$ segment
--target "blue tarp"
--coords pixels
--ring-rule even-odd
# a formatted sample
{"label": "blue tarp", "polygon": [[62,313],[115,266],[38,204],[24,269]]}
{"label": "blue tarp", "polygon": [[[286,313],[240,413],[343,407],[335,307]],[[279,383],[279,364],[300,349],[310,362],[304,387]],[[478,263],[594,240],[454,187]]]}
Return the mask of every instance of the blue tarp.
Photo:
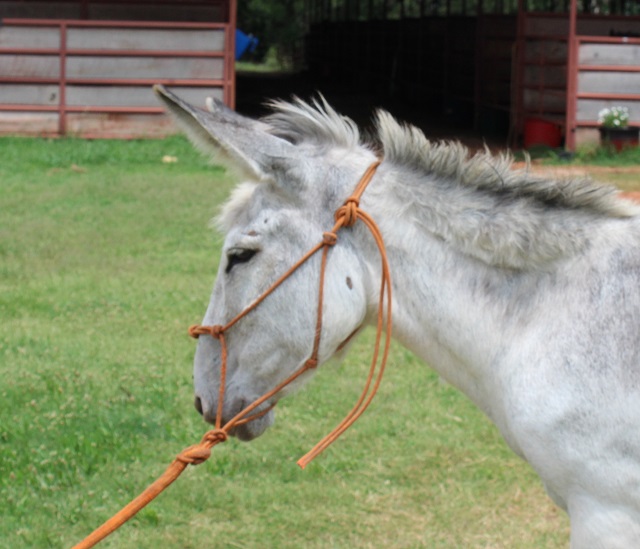
{"label": "blue tarp", "polygon": [[253,52],[257,46],[259,42],[257,38],[251,35],[247,35],[242,31],[236,28],[235,37],[235,59],[238,60],[246,51]]}

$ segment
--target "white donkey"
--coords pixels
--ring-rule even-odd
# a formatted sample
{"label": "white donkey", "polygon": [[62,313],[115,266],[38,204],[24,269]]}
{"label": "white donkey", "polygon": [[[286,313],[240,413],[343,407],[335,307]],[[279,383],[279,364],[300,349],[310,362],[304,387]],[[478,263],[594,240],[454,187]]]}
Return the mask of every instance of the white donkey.
{"label": "white donkey", "polygon": [[[309,104],[299,101],[274,103],[274,114],[260,121],[249,120],[212,101],[207,112],[194,108],[160,87],[157,91],[196,144],[245,178],[221,212],[218,223],[226,235],[220,268],[203,324],[223,325],[248,305],[332,227],[334,211],[349,197],[361,176],[379,154],[383,160],[362,198],[360,207],[378,222],[386,243],[393,282],[394,337],[430,364],[440,375],[468,395],[497,426],[511,448],[537,470],[553,500],[571,516],[571,548],[640,549],[640,212],[634,205],[619,198],[615,190],[584,179],[558,182],[511,169],[509,159],[480,153],[468,159],[466,149],[456,143],[430,143],[417,128],[398,124],[387,112],[377,113],[377,144],[364,143],[354,122],[340,115],[322,101]],[[223,417],[229,418],[300,367],[310,355],[315,331],[319,257],[312,260],[227,333],[228,367]],[[327,361],[353,332],[375,321],[381,266],[376,246],[363,225],[341,231],[337,245],[330,250],[319,361]],[[196,405],[209,422],[215,419],[219,387],[220,343],[212,337],[200,337],[195,358]],[[236,428],[234,434],[246,441],[258,436],[273,422],[273,409],[267,415]]]}

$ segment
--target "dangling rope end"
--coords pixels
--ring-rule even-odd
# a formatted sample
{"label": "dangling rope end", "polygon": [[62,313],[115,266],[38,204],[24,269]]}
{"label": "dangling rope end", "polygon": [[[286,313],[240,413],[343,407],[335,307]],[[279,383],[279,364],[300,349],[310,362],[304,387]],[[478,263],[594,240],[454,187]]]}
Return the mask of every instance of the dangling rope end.
{"label": "dangling rope end", "polygon": [[331,443],[326,444],[324,439],[313,448],[303,456],[296,462],[299,467],[303,470],[320,454],[328,447]]}

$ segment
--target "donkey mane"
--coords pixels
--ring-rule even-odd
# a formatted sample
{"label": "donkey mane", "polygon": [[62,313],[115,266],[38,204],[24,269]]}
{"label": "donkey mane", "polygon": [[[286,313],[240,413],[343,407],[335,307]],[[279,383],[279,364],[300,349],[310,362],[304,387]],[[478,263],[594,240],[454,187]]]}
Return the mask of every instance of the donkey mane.
{"label": "donkey mane", "polygon": [[501,202],[508,200],[528,199],[547,208],[586,209],[608,217],[629,217],[638,214],[637,208],[619,199],[617,190],[614,186],[598,183],[587,177],[559,180],[536,176],[527,169],[517,170],[512,169],[513,159],[509,154],[492,155],[487,149],[469,157],[469,150],[458,142],[430,142],[417,127],[400,125],[388,112],[378,111],[377,116],[378,135],[383,146],[385,157],[388,161],[414,169],[435,177],[457,182],[470,189],[498,195]]}
{"label": "donkey mane", "polygon": [[[506,199],[528,199],[547,207],[574,209],[584,209],[609,217],[627,217],[638,214],[638,210],[627,202],[619,200],[616,188],[598,183],[587,177],[559,181],[537,176],[526,170],[513,170],[511,156],[505,154],[494,156],[487,150],[470,157],[468,149],[457,142],[431,142],[424,136],[423,132],[414,126],[400,124],[387,111],[377,111],[376,121],[377,139],[381,146],[386,161],[442,179],[453,180],[471,189],[499,195],[502,202]],[[355,148],[359,145],[374,147],[362,142],[358,128],[354,121],[338,113],[321,97],[309,103],[295,97],[292,102],[275,101],[270,104],[274,112],[265,119],[273,134],[297,144],[308,142],[321,145]]]}
{"label": "donkey mane", "polygon": [[263,120],[271,127],[271,133],[296,144],[307,142],[321,145],[336,146],[347,148],[355,148],[361,143],[359,128],[354,121],[336,112],[326,101],[322,95],[308,103],[296,97],[290,102],[276,100],[269,103],[274,112]]}

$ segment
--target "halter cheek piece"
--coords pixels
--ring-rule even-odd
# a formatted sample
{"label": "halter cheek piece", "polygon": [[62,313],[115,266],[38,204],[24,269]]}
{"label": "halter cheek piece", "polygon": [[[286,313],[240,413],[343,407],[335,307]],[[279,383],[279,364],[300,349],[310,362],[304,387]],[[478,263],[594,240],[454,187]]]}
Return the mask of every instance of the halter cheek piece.
{"label": "halter cheek piece", "polygon": [[[247,423],[265,414],[275,406],[275,403],[256,413],[251,413],[304,373],[317,367],[323,320],[322,316],[325,274],[329,249],[337,243],[339,230],[345,227],[352,227],[358,220],[362,220],[370,231],[378,246],[382,263],[382,278],[378,314],[377,338],[370,372],[362,394],[355,406],[340,424],[297,463],[303,468],[347,429],[364,411],[371,401],[380,383],[388,354],[391,332],[391,294],[390,275],[383,241],[379,229],[371,217],[359,207],[360,198],[376,172],[382,160],[376,160],[368,168],[360,180],[354,192],[335,213],[335,223],[331,231],[323,233],[322,241],[310,250],[266,290],[262,295],[225,325],[204,326],[196,325],[189,327],[189,336],[196,338],[202,335],[208,335],[220,341],[221,358],[220,385],[215,429],[209,432],[210,438],[226,439],[230,430],[239,425]],[[227,367],[227,350],[225,333],[243,318],[256,308],[302,265],[322,249],[322,254],[319,285],[316,326],[312,352],[310,356],[299,369],[273,389],[256,400],[222,426],[222,418],[224,402]],[[385,295],[386,297],[386,316],[385,345],[377,377],[374,383],[375,372],[380,355],[381,337],[385,324]],[[343,348],[354,335],[354,330],[338,348]]]}

